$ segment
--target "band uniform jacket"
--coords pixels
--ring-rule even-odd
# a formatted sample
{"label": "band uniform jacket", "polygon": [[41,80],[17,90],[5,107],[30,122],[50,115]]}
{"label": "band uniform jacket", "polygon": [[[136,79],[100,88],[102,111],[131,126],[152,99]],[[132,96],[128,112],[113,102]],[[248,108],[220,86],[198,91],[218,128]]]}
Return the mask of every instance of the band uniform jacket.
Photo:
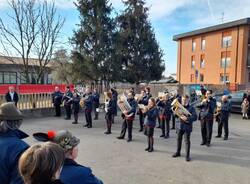
{"label": "band uniform jacket", "polygon": [[72,99],[73,95],[71,91],[67,91],[69,92],[66,92],[66,96],[63,96],[62,100],[64,101],[64,106],[71,106],[72,102]]}
{"label": "band uniform jacket", "polygon": [[191,114],[191,115],[187,117],[187,121],[185,122],[179,118],[176,119],[176,129],[182,130],[188,133],[192,132],[193,125],[192,127],[193,122],[197,120],[197,115],[194,107],[189,104],[186,106],[183,107],[186,108]]}
{"label": "band uniform jacket", "polygon": [[157,107],[153,107],[149,109],[146,113],[146,118],[147,116],[146,120],[145,125],[151,128],[155,128],[156,124],[156,120],[159,115],[159,111]]}
{"label": "band uniform jacket", "polygon": [[61,105],[62,101],[63,95],[59,90],[58,92],[54,92],[52,95],[52,103],[55,105],[53,106]]}

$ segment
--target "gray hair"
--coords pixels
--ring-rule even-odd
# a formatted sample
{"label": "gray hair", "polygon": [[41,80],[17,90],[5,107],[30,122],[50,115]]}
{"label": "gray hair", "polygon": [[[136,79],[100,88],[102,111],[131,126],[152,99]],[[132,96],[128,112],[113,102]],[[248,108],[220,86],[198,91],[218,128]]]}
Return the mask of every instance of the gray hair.
{"label": "gray hair", "polygon": [[5,120],[1,121],[0,119],[0,133],[4,133],[8,131],[9,130],[14,130],[19,129],[22,123],[22,120]]}

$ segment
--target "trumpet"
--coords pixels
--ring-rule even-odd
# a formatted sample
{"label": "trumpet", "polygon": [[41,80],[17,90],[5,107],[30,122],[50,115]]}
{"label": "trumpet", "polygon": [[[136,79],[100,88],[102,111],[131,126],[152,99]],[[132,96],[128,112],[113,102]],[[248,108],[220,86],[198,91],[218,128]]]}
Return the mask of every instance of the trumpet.
{"label": "trumpet", "polygon": [[175,99],[171,104],[172,107],[171,108],[175,115],[177,115],[179,117],[183,116],[183,115],[187,117],[191,116],[192,114],[185,108],[184,107],[182,104],[181,105],[177,99]]}

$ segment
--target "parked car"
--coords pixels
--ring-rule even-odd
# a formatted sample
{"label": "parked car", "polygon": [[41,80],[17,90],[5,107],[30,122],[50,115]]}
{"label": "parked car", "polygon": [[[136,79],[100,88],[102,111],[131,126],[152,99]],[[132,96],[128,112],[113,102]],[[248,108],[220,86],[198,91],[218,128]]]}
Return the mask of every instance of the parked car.
{"label": "parked car", "polygon": [[232,93],[229,94],[229,98],[231,103],[231,112],[241,113],[241,106],[243,98],[244,93],[247,93],[247,91],[243,90],[241,91],[239,91]]}

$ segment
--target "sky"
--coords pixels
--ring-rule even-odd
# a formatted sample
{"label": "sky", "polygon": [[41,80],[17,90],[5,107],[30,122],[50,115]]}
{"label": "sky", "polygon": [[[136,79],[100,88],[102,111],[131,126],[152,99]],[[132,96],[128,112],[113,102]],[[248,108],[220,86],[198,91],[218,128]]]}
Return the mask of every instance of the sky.
{"label": "sky", "polygon": [[[167,76],[172,73],[176,73],[177,63],[177,43],[172,40],[174,35],[202,28],[243,18],[250,17],[250,0],[146,0],[146,6],[149,7],[149,18],[160,46],[164,53],[164,60],[166,69],[163,75]],[[79,15],[73,3],[73,0],[54,0],[57,7],[57,13],[64,17],[66,21],[62,29],[61,34],[62,46],[66,48],[70,51],[71,47],[67,39],[73,35],[73,30],[77,28],[76,24],[79,24]],[[8,19],[5,18],[7,13],[11,13],[6,0],[0,0],[0,16],[8,25]],[[108,0],[112,4],[115,10],[119,13],[124,9],[122,0]]]}

